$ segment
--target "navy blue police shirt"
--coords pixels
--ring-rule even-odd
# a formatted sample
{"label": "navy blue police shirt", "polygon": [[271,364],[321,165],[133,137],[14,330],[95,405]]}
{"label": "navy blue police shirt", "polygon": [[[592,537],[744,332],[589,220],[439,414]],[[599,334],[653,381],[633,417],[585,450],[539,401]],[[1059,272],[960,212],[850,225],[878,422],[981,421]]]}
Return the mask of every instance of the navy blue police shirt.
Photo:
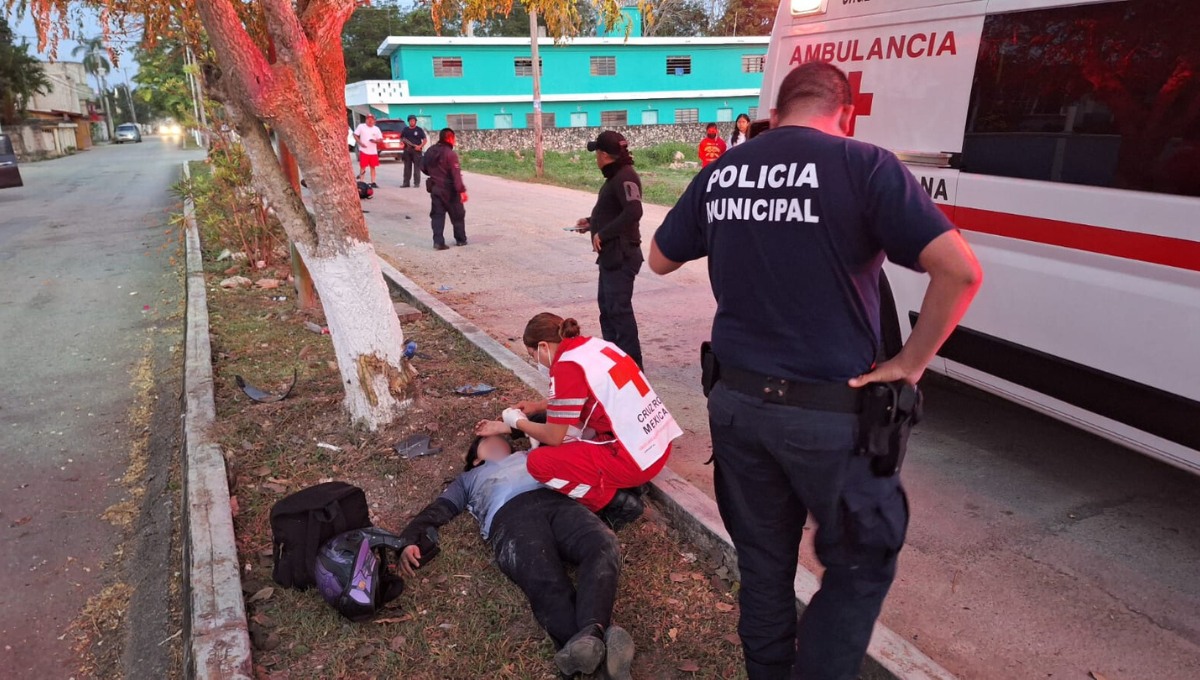
{"label": "navy blue police shirt", "polygon": [[919,272],[918,255],[935,238],[954,227],[893,153],[872,145],[807,128],[790,126],[773,129],[730,150],[699,173],[654,236],[661,253],[674,262],[686,262],[708,256],[709,275],[718,306],[712,330],[713,348],[720,363],[778,378],[814,382],[841,382],[867,372],[878,356],[880,345],[879,273],[884,258]]}
{"label": "navy blue police shirt", "polygon": [[425,143],[427,136],[424,130],[419,126],[414,127],[406,126],[401,132],[401,137],[410,143],[415,147]]}

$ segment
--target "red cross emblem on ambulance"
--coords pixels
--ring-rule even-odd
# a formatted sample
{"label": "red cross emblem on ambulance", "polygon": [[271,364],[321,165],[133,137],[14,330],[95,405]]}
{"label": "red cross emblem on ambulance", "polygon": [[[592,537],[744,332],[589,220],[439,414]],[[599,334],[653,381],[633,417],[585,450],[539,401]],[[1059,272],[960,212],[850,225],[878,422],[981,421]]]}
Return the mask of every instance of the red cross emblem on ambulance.
{"label": "red cross emblem on ambulance", "polygon": [[854,110],[851,116],[848,131],[848,136],[853,137],[855,133],[856,119],[860,116],[870,116],[872,109],[873,93],[866,93],[862,92],[862,83],[863,71],[851,71],[847,75],[852,94],[852,102]]}

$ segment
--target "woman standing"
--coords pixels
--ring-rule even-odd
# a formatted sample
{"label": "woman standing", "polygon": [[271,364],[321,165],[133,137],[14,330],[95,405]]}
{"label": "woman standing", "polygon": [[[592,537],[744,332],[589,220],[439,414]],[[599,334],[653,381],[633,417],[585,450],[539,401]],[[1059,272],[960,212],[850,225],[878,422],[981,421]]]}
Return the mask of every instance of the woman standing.
{"label": "woman standing", "polygon": [[[640,517],[643,507],[639,492],[633,491],[653,479],[667,463],[673,441],[683,433],[634,361],[614,344],[582,335],[577,321],[542,312],[529,321],[522,338],[527,350],[550,380],[549,401],[524,402],[503,412],[503,422],[482,421],[475,434],[486,436],[519,430],[541,444],[528,455],[528,471],[537,481],[580,502],[617,529]],[[546,412],[546,423],[531,422],[527,416]]]}
{"label": "woman standing", "polygon": [[747,114],[743,113],[737,116],[734,130],[729,140],[729,148],[735,147],[745,142],[749,139],[749,132],[751,125],[751,120]]}

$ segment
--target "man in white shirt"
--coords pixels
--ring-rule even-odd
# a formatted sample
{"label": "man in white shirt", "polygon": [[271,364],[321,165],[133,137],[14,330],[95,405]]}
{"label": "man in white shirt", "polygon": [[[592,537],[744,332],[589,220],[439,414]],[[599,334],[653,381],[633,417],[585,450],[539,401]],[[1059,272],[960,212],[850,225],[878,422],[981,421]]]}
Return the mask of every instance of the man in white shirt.
{"label": "man in white shirt", "polygon": [[370,169],[370,184],[371,188],[377,188],[376,179],[376,168],[380,165],[377,142],[383,140],[383,133],[375,124],[376,120],[374,115],[368,115],[365,121],[355,129],[354,134],[358,140],[360,171],[356,179],[362,180],[368,168]]}

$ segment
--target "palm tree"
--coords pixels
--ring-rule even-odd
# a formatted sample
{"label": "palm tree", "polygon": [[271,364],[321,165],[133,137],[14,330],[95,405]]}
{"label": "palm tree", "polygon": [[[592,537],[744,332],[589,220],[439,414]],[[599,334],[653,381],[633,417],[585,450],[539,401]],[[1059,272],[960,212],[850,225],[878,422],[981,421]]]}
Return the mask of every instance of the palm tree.
{"label": "palm tree", "polygon": [[23,116],[29,100],[36,94],[43,94],[49,92],[51,85],[45,74],[40,62],[28,53],[24,40],[20,45],[14,44],[11,30],[5,22],[0,21],[0,122],[7,124],[17,124]]}
{"label": "palm tree", "polygon": [[113,123],[107,95],[106,75],[111,71],[112,66],[107,57],[108,49],[102,36],[96,36],[75,46],[71,55],[77,57],[82,53],[83,57],[82,61],[85,71],[90,74],[96,79],[101,98],[106,120],[106,127],[110,140],[113,136]]}

